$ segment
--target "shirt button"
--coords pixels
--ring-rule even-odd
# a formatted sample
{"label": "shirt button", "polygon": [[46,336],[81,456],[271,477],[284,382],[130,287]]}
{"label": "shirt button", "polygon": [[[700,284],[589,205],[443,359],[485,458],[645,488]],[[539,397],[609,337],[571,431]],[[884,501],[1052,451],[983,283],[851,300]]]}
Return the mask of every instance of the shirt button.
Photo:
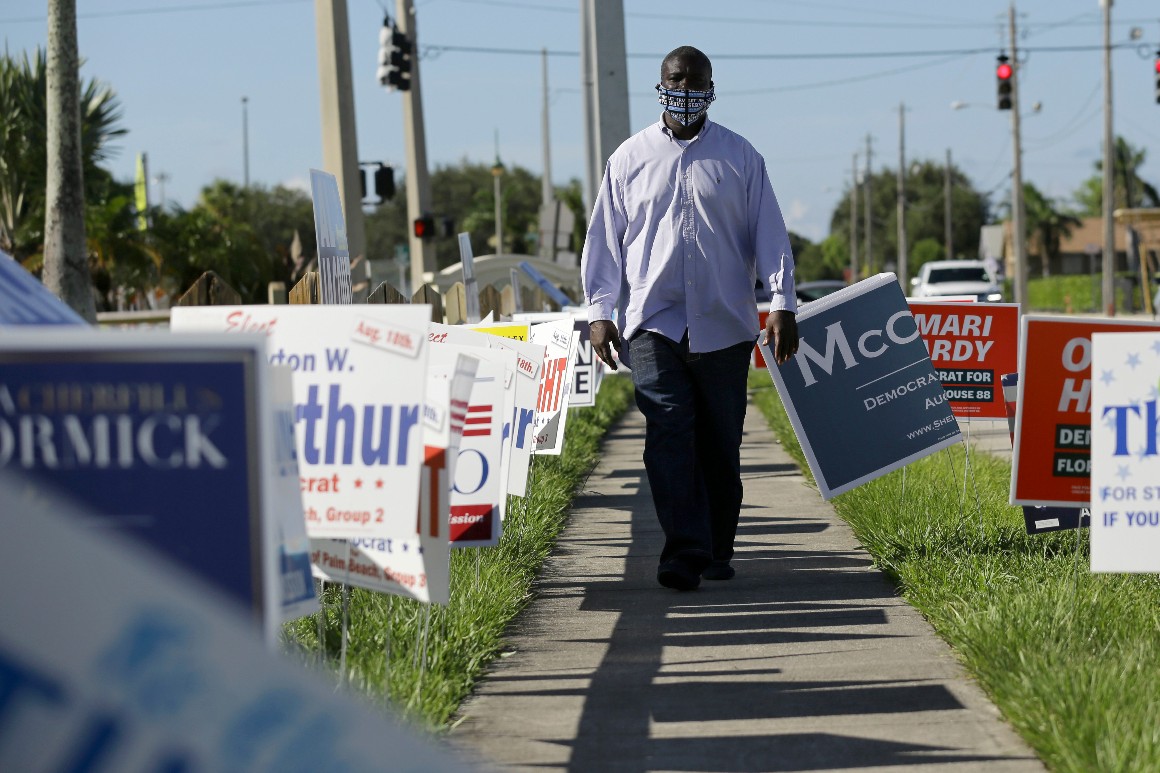
{"label": "shirt button", "polygon": [[690,286],[694,285],[692,280],[688,280],[687,283]]}

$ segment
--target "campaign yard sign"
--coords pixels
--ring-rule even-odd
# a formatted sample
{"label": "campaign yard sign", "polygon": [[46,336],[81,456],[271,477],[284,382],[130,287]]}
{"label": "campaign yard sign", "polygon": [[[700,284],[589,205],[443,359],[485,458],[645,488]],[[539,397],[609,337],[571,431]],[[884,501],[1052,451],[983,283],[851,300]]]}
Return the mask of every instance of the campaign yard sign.
{"label": "campaign yard sign", "polygon": [[[102,515],[51,495],[26,491],[22,477],[0,474],[0,514],[5,528],[0,543],[0,584],[10,591],[0,595],[0,728],[0,771],[361,771],[457,771],[466,765],[434,742],[418,737],[380,707],[371,706],[262,644],[236,607],[194,574],[108,529],[92,526]],[[174,491],[167,506],[189,497]]]}
{"label": "campaign yard sign", "polygon": [[[1025,520],[1025,527],[1028,534],[1033,534],[1089,527],[1090,513],[1087,508],[1032,506],[1024,505],[1022,509]],[[1013,446],[1015,434],[1015,425],[1017,409],[1018,373],[1007,373],[1000,376],[1010,436]]]}
{"label": "campaign yard sign", "polygon": [[534,435],[533,427],[539,390],[540,376],[546,349],[543,345],[528,343],[529,324],[502,324],[498,325],[475,326],[476,330],[490,335],[494,338],[493,345],[512,351],[517,355],[513,395],[514,403],[512,411],[505,420],[504,437],[510,448],[506,493],[521,497],[526,495]]}
{"label": "campaign yard sign", "polygon": [[[504,472],[502,465],[505,367],[502,363],[486,359],[487,350],[483,350],[474,381],[470,402],[466,411],[458,457],[454,466],[450,505],[450,541],[453,548],[494,546],[500,541]],[[493,350],[494,354],[511,354]]]}
{"label": "campaign yard sign", "polygon": [[[274,485],[268,473],[277,465],[266,350],[261,336],[173,336],[163,331],[103,333],[89,327],[10,331],[0,337],[0,470],[17,473],[27,486],[41,492],[60,492],[85,503],[100,527],[132,537],[198,576],[252,615],[271,638],[281,624],[280,528],[272,509]],[[4,510],[4,543],[19,525],[19,516]]]}
{"label": "campaign yard sign", "polygon": [[1092,403],[1091,448],[1092,472],[1091,571],[1096,572],[1160,572],[1160,330],[1148,333],[1095,333],[1092,337]]}
{"label": "campaign yard sign", "polygon": [[173,331],[264,332],[270,363],[290,366],[293,375],[300,486],[310,538],[415,538],[423,450],[421,420],[426,384],[427,347],[426,332],[431,307],[423,305],[251,306],[176,307],[170,314]]}
{"label": "campaign yard sign", "polygon": [[311,168],[310,178],[318,252],[319,284],[319,299],[322,304],[350,304],[353,300],[351,266],[345,218],[335,175]]}
{"label": "campaign yard sign", "polygon": [[0,251],[0,328],[10,325],[87,325],[86,321],[44,286],[42,282],[30,273],[7,253]]}
{"label": "campaign yard sign", "polygon": [[1092,369],[1091,336],[1096,333],[1160,331],[1160,324],[1121,320],[1025,315],[1022,320],[1020,340],[1019,385],[1010,497],[1011,504],[1071,507],[1090,507],[1090,457]]}
{"label": "campaign yard sign", "polygon": [[798,316],[799,352],[782,366],[776,365],[767,347],[762,352],[824,500],[830,498],[961,441],[960,431],[895,275],[881,273],[804,306]]}
{"label": "campaign yard sign", "polygon": [[910,308],[954,415],[961,418],[1003,419],[1006,415],[1003,396],[998,375],[1016,371],[1018,360],[1019,304],[977,303],[940,303],[911,301]]}
{"label": "campaign yard sign", "polygon": [[571,317],[531,325],[530,342],[547,347],[540,378],[540,384],[534,420],[534,453],[548,455],[560,455],[563,449],[565,425],[568,417],[569,396],[578,340]]}

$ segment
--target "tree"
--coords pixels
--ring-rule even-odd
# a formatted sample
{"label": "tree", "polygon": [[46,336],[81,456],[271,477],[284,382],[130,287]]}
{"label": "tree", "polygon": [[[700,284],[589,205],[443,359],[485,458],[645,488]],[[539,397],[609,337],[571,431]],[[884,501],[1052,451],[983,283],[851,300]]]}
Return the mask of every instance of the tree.
{"label": "tree", "polygon": [[[20,59],[0,55],[0,167],[0,248],[13,255],[32,271],[40,271],[43,267],[47,157],[47,62],[43,51],[38,50],[31,56],[26,54]],[[99,165],[109,157],[112,141],[127,131],[119,125],[121,118],[120,106],[112,90],[93,78],[87,82],[80,96],[83,173],[86,202],[91,205],[85,215],[88,223],[94,217],[93,206],[103,213],[108,203],[100,198],[107,190],[108,172]]]}
{"label": "tree", "polygon": [[75,0],[48,0],[47,111],[47,159],[45,205],[44,285],[90,323],[97,320],[88,265],[84,221],[84,187],[79,94],[79,66],[77,44]]}
{"label": "tree", "polygon": [[[1145,164],[1147,153],[1145,149],[1134,147],[1121,136],[1116,136],[1113,157],[1114,200],[1112,208],[1160,207],[1160,195],[1155,187],[1141,178],[1138,169]],[[1098,174],[1086,179],[1073,195],[1081,217],[1103,217],[1103,162],[1101,158],[1093,164]]]}
{"label": "tree", "polygon": [[[864,187],[859,191],[857,219],[858,246],[860,269],[864,274],[882,270],[887,263],[895,263],[897,259],[897,171],[885,169],[871,175],[872,259],[869,266],[864,250],[865,239],[864,228]],[[915,161],[909,168],[906,184],[906,227],[908,244],[915,245],[923,239],[934,239],[941,243],[945,236],[944,207],[944,180],[947,166],[931,161]],[[957,254],[976,255],[978,248],[981,228],[988,220],[989,202],[986,196],[974,190],[970,180],[955,166],[950,169],[952,185],[951,205],[953,238]],[[848,188],[832,214],[830,232],[848,245],[850,234],[850,197]],[[907,263],[912,274],[919,266],[910,258]]]}
{"label": "tree", "polygon": [[1081,225],[1081,221],[1072,213],[1058,208],[1058,204],[1045,196],[1030,183],[1024,183],[1025,233],[1028,242],[1037,244],[1041,262],[1042,276],[1050,276],[1050,263],[1053,258],[1058,258],[1062,239],[1070,236],[1072,229]]}

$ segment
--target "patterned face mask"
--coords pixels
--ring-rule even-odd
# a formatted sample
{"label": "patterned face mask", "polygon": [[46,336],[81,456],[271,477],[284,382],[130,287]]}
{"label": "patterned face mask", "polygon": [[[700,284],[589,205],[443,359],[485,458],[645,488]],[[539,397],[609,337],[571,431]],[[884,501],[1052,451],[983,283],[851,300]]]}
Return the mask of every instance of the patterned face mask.
{"label": "patterned face mask", "polygon": [[702,117],[715,99],[715,90],[711,87],[708,91],[676,90],[665,89],[659,84],[655,87],[659,94],[658,101],[672,118],[683,126],[689,126]]}

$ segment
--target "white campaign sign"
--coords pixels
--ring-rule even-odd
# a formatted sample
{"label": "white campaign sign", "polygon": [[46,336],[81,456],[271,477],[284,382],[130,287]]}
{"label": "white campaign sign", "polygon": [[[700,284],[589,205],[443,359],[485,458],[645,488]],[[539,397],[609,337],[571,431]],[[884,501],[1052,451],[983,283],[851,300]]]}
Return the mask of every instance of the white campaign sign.
{"label": "white campaign sign", "polygon": [[[267,649],[238,607],[192,576],[138,544],[86,524],[89,514],[51,496],[25,497],[19,479],[0,474],[0,508],[4,521],[4,537],[0,542],[0,585],[21,592],[0,594],[0,691],[0,771],[82,770],[155,771],[199,770],[372,771],[388,766],[394,771],[466,770],[464,763],[425,739],[418,738],[382,710],[336,690],[308,670]],[[50,581],[27,581],[44,575],[46,556],[54,556]]]}
{"label": "white campaign sign", "polygon": [[[501,333],[492,334],[492,346],[507,349],[517,354],[517,361],[513,409],[505,422],[504,437],[510,444],[510,457],[507,480],[507,493],[521,497],[526,496],[527,482],[534,439],[534,421],[539,393],[540,375],[546,351],[546,346],[527,342],[529,325],[524,325],[524,339],[513,338]],[[476,328],[489,334],[493,330],[513,328],[510,324],[498,326]]]}
{"label": "white campaign sign", "polygon": [[270,508],[272,512],[269,522],[277,524],[280,535],[280,559],[279,563],[282,619],[288,621],[316,612],[319,607],[311,579],[310,556],[310,545],[305,526],[304,512],[300,490],[296,446],[294,436],[294,411],[291,370],[284,366],[269,366],[271,390],[270,409],[273,413],[274,441],[273,469],[269,473],[271,484]]}
{"label": "white campaign sign", "polygon": [[455,465],[451,496],[450,535],[452,547],[480,547],[496,545],[500,538],[503,490],[502,470],[504,383],[506,371],[504,365],[484,358],[496,355],[515,358],[510,352],[484,349],[478,352],[481,357],[466,415],[462,439]]}
{"label": "white campaign sign", "polygon": [[293,368],[300,484],[308,533],[312,538],[415,538],[423,449],[421,424],[426,384],[427,349],[425,336],[431,308],[423,305],[381,305],[333,306],[288,305],[284,306],[179,307],[172,310],[171,327],[176,331],[264,332],[270,363]]}
{"label": "white campaign sign", "polygon": [[425,457],[418,522],[420,531],[419,540],[365,539],[352,541],[312,540],[315,575],[323,580],[354,585],[374,591],[409,597],[425,603],[447,604],[450,600],[450,554],[449,533],[451,469],[460,445],[463,424],[478,364],[477,359],[446,348],[432,347],[429,358],[429,383],[423,428]]}
{"label": "white campaign sign", "polygon": [[573,331],[573,322],[570,316],[561,319],[532,325],[530,333],[530,342],[547,347],[545,361],[541,372],[540,387],[534,424],[535,436],[534,453],[559,456],[563,449],[565,426],[568,414],[569,386],[572,380],[576,351],[579,344],[579,335]]}
{"label": "white campaign sign", "polygon": [[1092,337],[1091,400],[1091,570],[1095,572],[1160,572],[1160,372],[1160,333],[1093,333]]}

